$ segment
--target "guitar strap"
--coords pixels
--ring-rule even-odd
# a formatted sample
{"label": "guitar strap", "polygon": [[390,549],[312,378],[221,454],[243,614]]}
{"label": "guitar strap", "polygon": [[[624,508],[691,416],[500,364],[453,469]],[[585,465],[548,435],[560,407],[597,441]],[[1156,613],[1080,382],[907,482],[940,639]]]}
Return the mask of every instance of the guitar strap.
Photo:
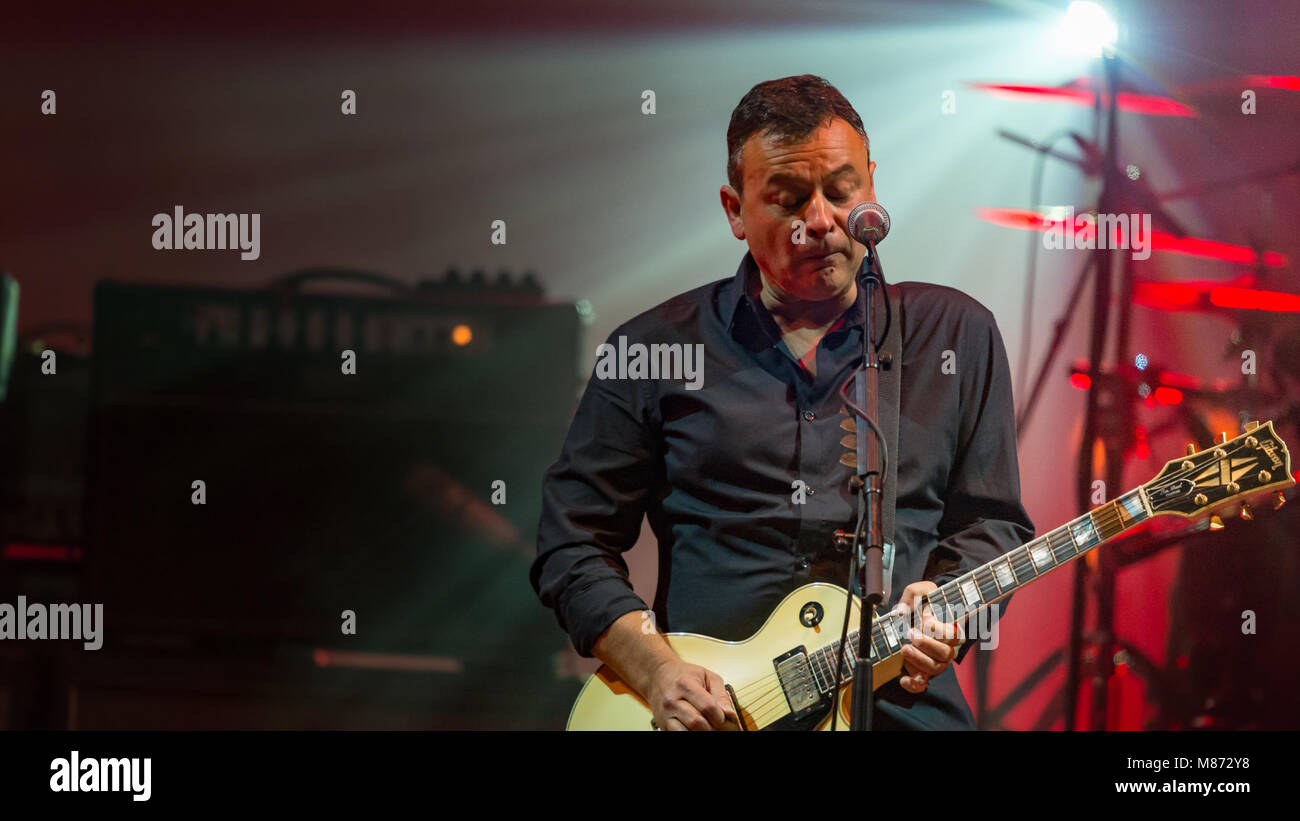
{"label": "guitar strap", "polygon": [[[892,602],[895,538],[895,517],[897,486],[897,467],[900,461],[899,427],[902,361],[902,334],[903,302],[901,288],[887,283],[886,288],[892,304],[892,318],[884,345],[880,352],[881,366],[878,380],[879,392],[877,409],[879,416],[877,422],[887,442],[889,458],[884,478],[882,538],[884,542],[883,561],[883,585],[884,607],[890,607]],[[883,329],[885,313],[883,301],[878,301],[873,319],[873,329]],[[871,430],[859,420],[858,429],[869,436]]]}

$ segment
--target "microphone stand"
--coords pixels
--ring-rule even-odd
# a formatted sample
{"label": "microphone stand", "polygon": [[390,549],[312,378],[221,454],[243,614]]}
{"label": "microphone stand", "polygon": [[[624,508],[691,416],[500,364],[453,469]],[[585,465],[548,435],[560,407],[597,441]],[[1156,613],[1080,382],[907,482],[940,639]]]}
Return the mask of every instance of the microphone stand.
{"label": "microphone stand", "polygon": [[[862,592],[856,674],[852,686],[852,713],[850,729],[854,731],[870,731],[874,708],[873,667],[871,637],[872,621],[876,607],[883,602],[883,471],[880,448],[883,442],[877,425],[880,363],[876,352],[872,324],[876,288],[888,300],[874,242],[867,239],[866,276],[859,279],[859,287],[866,287],[866,304],[863,339],[864,353],[862,365],[855,375],[856,402],[846,401],[846,406],[867,422],[870,430],[856,437],[857,455],[857,473],[850,482],[859,492],[860,512],[853,542],[853,563],[859,572],[858,585]],[[839,710],[837,689],[833,708]]]}

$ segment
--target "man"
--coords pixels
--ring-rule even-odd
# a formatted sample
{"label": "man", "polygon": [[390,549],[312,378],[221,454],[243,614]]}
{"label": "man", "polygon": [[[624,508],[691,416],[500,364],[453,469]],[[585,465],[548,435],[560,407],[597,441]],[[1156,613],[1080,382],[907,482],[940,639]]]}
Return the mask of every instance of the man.
{"label": "man", "polygon": [[[856,493],[850,489],[839,388],[861,362],[866,299],[856,282],[866,249],[847,234],[847,215],[856,203],[875,199],[869,144],[859,116],[840,93],[819,77],[805,75],[758,84],[736,106],[728,131],[728,179],[720,198],[733,234],[750,247],[735,276],[686,292],[634,318],[611,334],[609,345],[681,345],[702,355],[699,390],[663,372],[656,379],[604,378],[599,368],[588,385],[559,458],[544,480],[542,513],[531,583],[584,657],[597,656],[646,699],[664,729],[721,729],[737,727],[734,708],[717,673],[682,661],[656,630],[700,633],[731,641],[751,636],[788,592],[812,581],[847,582],[847,557],[833,548],[832,533],[856,525]],[[893,321],[901,324],[903,350],[895,533],[895,602],[910,613],[919,596],[1033,538],[1033,525],[1021,506],[1009,367],[995,320],[986,308],[956,289],[909,281]],[[904,676],[878,689],[874,728],[974,728],[973,717],[949,665],[969,647],[954,627],[929,620],[904,651]],[[644,513],[659,541],[660,573],[652,623],[629,583],[622,553],[636,542]],[[800,504],[791,488],[800,480],[808,490]]]}

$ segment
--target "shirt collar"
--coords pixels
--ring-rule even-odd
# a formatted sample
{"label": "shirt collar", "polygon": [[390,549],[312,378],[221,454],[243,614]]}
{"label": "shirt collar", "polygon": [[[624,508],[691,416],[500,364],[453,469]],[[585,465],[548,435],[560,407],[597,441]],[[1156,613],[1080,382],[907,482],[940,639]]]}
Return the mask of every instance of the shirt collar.
{"label": "shirt collar", "polygon": [[[758,267],[751,253],[747,251],[740,263],[734,277],[727,283],[720,297],[720,316],[734,338],[743,341],[755,331],[765,334],[773,345],[780,337],[779,329],[758,295],[761,284]],[[859,285],[855,302],[845,313],[843,323],[837,330],[841,331],[865,325],[866,289]],[[857,275],[859,284],[865,272],[867,261],[865,254]]]}

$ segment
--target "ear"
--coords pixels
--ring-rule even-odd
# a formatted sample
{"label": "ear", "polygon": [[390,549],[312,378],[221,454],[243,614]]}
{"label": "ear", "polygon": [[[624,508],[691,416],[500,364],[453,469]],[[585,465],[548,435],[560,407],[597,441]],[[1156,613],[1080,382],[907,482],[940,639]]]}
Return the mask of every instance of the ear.
{"label": "ear", "polygon": [[734,237],[738,239],[745,239],[744,225],[740,214],[741,206],[741,195],[728,185],[723,185],[720,190],[720,200]]}
{"label": "ear", "polygon": [[876,197],[874,189],[874,172],[876,168],[876,162],[870,160],[868,167],[868,192],[870,200],[875,201]]}

